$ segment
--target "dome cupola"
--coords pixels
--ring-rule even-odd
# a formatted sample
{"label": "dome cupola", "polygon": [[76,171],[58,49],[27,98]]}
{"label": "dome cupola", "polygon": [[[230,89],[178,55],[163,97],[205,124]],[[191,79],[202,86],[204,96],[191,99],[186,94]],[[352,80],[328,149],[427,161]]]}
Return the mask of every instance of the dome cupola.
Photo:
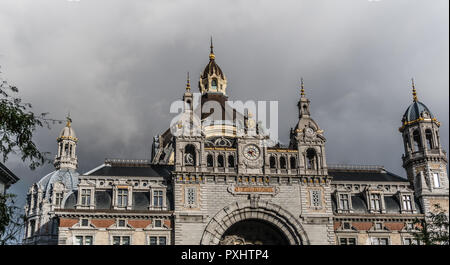
{"label": "dome cupola", "polygon": [[199,85],[200,92],[203,94],[208,93],[216,93],[226,95],[227,80],[223,72],[220,68],[215,61],[215,55],[213,49],[212,37],[211,39],[210,54],[209,56],[210,60],[203,71],[200,76]]}

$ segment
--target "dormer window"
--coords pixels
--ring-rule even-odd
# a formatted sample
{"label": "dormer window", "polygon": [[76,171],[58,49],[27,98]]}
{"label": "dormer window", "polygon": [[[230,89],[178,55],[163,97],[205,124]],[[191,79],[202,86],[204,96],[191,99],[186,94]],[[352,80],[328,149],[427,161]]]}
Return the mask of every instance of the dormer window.
{"label": "dormer window", "polygon": [[349,210],[349,195],[347,194],[340,194],[339,197],[339,203],[340,209],[345,211]]}
{"label": "dormer window", "polygon": [[381,194],[377,193],[374,193],[370,194],[370,202],[371,210],[373,211],[377,211],[377,212],[381,211]]}
{"label": "dormer window", "polygon": [[61,192],[59,192],[55,194],[55,207],[61,207],[63,197],[63,193]]}
{"label": "dormer window", "polygon": [[213,90],[217,90],[217,79],[212,79],[211,83],[211,87]]}
{"label": "dormer window", "polygon": [[120,207],[126,207],[128,204],[128,189],[118,189],[117,192],[117,206]]}
{"label": "dormer window", "polygon": [[402,206],[404,211],[412,211],[412,208],[411,195],[402,195]]}

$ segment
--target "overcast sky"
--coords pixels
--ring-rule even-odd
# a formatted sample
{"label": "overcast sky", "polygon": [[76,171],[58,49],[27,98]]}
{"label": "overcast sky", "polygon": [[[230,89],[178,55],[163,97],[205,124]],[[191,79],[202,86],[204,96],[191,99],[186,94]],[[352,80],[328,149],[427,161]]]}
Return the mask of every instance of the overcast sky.
{"label": "overcast sky", "polygon": [[[406,176],[401,164],[403,149],[401,135],[398,131],[403,113],[412,101],[410,78],[415,77],[419,100],[425,103],[442,123],[440,130],[442,144],[448,151],[449,127],[449,55],[448,0],[386,0],[370,1],[366,0],[222,1],[141,1],[83,0],[77,1],[55,0],[0,0],[0,62],[3,78],[20,89],[20,95],[25,101],[32,102],[35,113],[50,112],[51,118],[64,119],[69,109],[79,141],[78,148],[79,172],[83,173],[103,163],[105,158],[150,158],[153,136],[166,130],[173,115],[169,113],[170,103],[181,98],[184,90],[186,72],[190,71],[194,89],[197,90],[198,77],[208,61],[210,35],[214,38],[216,60],[228,78],[228,94],[231,100],[279,100],[279,134],[281,142],[288,143],[290,127],[294,127],[298,119],[299,78],[303,75],[307,95],[311,102],[312,116],[325,132],[328,163],[380,164],[396,174]],[[21,180],[8,190],[19,195],[21,205],[29,186],[54,169],[51,164],[31,172],[18,158],[10,157],[6,164]],[[41,151],[57,152],[56,139],[63,125],[55,124],[51,130],[39,129],[34,138]]]}

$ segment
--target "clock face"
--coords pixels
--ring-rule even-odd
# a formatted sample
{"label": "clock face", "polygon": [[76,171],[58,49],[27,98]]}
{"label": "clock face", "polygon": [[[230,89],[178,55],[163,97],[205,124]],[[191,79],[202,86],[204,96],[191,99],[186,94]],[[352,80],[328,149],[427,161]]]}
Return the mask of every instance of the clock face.
{"label": "clock face", "polygon": [[314,134],[314,130],[311,128],[309,127],[305,129],[305,131],[306,135],[311,136]]}
{"label": "clock face", "polygon": [[244,149],[244,157],[249,160],[255,160],[259,157],[260,153],[260,151],[258,147],[254,145],[247,145]]}

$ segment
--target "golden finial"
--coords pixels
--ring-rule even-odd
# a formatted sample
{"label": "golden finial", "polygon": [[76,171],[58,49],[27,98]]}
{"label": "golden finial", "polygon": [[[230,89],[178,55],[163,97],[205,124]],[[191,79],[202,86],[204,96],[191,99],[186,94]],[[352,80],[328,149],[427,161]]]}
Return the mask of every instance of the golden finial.
{"label": "golden finial", "polygon": [[189,72],[187,72],[187,80],[186,87],[186,91],[189,92],[191,87],[190,86],[190,81]]}
{"label": "golden finial", "polygon": [[301,78],[301,96],[304,97],[305,96],[304,83],[303,78]]}
{"label": "golden finial", "polygon": [[67,117],[66,118],[67,120],[66,127],[70,127],[71,125],[72,120],[71,120],[70,116],[70,112],[69,110]]}
{"label": "golden finial", "polygon": [[213,59],[214,61],[215,57],[213,50],[213,44],[212,37],[211,35],[210,44],[210,53],[209,57],[212,61]]}
{"label": "golden finial", "polygon": [[413,94],[413,101],[416,102],[418,101],[417,93],[415,87],[414,78],[412,78],[412,82]]}

